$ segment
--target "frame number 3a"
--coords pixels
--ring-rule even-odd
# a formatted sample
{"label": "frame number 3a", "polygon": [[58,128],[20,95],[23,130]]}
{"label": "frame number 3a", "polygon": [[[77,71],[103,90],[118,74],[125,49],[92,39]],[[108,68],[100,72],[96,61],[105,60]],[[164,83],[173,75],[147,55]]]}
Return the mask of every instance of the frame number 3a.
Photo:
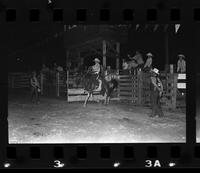
{"label": "frame number 3a", "polygon": [[161,167],[161,164],[159,160],[152,160],[154,161],[150,160],[146,160],[145,163],[145,167],[149,168],[152,167]]}

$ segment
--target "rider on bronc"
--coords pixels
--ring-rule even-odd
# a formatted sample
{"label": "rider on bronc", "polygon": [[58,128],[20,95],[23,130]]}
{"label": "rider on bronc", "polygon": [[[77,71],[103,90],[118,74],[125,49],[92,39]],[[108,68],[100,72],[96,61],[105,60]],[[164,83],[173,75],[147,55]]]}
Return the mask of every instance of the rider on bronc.
{"label": "rider on bronc", "polygon": [[94,59],[95,65],[92,66],[92,70],[96,78],[99,82],[99,85],[97,89],[94,90],[96,91],[100,91],[101,89],[102,84],[102,80],[99,79],[99,75],[101,70],[100,60],[97,58]]}

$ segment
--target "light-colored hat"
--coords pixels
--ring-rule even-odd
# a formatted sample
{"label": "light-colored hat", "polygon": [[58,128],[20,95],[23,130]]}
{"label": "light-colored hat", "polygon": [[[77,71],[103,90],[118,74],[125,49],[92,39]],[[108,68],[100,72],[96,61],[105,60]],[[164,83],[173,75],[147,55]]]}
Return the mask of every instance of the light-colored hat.
{"label": "light-colored hat", "polygon": [[149,52],[150,53],[145,54],[148,56],[154,57],[153,56],[153,54]]}
{"label": "light-colored hat", "polygon": [[157,74],[159,74],[159,70],[156,68],[155,68],[152,70],[151,71]]}
{"label": "light-colored hat", "polygon": [[184,58],[186,57],[182,54],[179,54],[178,57],[182,57]]}
{"label": "light-colored hat", "polygon": [[95,57],[94,62],[100,62],[100,61],[97,57],[96,59]]}

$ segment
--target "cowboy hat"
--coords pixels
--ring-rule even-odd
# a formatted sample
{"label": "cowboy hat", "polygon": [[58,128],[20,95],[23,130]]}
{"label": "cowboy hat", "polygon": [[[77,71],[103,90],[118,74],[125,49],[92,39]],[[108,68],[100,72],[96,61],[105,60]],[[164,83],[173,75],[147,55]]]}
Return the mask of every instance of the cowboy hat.
{"label": "cowboy hat", "polygon": [[94,62],[100,62],[100,61],[97,57],[96,59],[95,57]]}
{"label": "cowboy hat", "polygon": [[150,53],[145,54],[148,56],[154,57],[153,56],[153,54],[149,52]]}
{"label": "cowboy hat", "polygon": [[153,68],[155,69],[150,70],[156,74],[159,74],[159,70],[157,68]]}
{"label": "cowboy hat", "polygon": [[179,54],[178,57],[182,57],[184,58],[186,57],[182,54]]}

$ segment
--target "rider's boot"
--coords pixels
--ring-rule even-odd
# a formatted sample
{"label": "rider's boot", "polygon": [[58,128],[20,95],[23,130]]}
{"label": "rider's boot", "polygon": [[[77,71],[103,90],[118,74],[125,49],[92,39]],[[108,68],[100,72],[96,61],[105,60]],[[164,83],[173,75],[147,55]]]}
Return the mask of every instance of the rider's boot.
{"label": "rider's boot", "polygon": [[99,83],[99,85],[97,89],[94,91],[101,91],[102,85],[102,80],[98,79]]}

